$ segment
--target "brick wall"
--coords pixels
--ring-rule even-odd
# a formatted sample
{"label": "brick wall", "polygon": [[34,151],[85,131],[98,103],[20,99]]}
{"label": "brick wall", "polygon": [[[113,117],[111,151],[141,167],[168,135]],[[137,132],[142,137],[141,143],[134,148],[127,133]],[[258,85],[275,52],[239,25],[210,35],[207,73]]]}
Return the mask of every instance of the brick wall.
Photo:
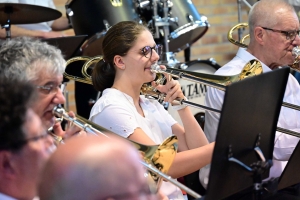
{"label": "brick wall", "polygon": [[[203,59],[214,58],[218,64],[223,65],[233,58],[238,48],[227,40],[227,34],[231,27],[232,27],[238,23],[238,7],[237,0],[192,0],[198,11],[202,15],[206,16],[210,25],[208,30],[205,35],[201,37],[198,41],[193,44],[191,48],[191,60],[199,59]],[[247,22],[247,15],[249,8],[242,2],[241,10],[242,22]],[[58,10],[65,14],[65,6],[66,0],[54,0]],[[179,61],[184,61],[184,54],[182,50],[176,56]],[[71,35],[75,33],[71,31],[67,31],[66,34]],[[247,1],[251,4],[256,1]],[[237,32],[233,35],[237,38]]]}

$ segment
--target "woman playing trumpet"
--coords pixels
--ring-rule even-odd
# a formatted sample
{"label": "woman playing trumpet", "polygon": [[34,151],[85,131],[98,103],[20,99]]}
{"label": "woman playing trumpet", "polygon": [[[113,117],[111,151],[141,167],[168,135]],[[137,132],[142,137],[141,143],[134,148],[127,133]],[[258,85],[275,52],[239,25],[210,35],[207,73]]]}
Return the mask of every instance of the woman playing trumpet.
{"label": "woman playing trumpet", "polygon": [[[93,83],[96,89],[102,92],[102,97],[99,99],[91,110],[90,119],[94,122],[124,137],[143,144],[151,145],[160,144],[169,136],[176,135],[178,139],[178,152],[168,174],[174,178],[177,178],[193,172],[210,163],[212,155],[214,144],[209,144],[201,128],[188,107],[185,106],[173,107],[177,109],[183,123],[183,127],[176,122],[168,113],[161,104],[156,101],[147,99],[139,93],[144,83],[150,82],[161,92],[166,94],[165,101],[170,102],[177,98],[185,98],[178,82],[169,77],[165,85],[155,85],[154,81],[155,75],[150,69],[152,65],[158,62],[162,47],[156,44],[150,31],[145,26],[132,21],[124,21],[115,25],[109,29],[104,38],[102,46],[103,54],[103,60],[94,68],[92,77]],[[174,189],[168,194],[169,198],[178,199],[182,199],[181,191]],[[164,191],[164,185],[169,185],[164,183],[161,189]]]}

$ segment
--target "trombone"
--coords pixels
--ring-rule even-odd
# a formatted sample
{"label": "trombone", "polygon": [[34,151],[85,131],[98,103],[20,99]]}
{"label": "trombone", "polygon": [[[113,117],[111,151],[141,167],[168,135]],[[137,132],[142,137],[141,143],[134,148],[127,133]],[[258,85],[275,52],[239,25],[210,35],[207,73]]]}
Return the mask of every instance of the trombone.
{"label": "trombone", "polygon": [[[178,147],[177,141],[178,141],[176,136],[169,136],[161,145],[154,145],[150,146],[141,144],[128,139],[137,149],[139,151],[142,153],[144,161],[140,161],[142,165],[147,168],[148,171],[152,172],[151,177],[157,184],[158,188],[163,178],[172,183],[192,196],[196,198],[200,198],[201,196],[189,188],[165,174],[169,169],[173,161],[177,151]],[[101,135],[107,137],[107,135],[112,134],[119,136],[111,131],[104,128],[78,115],[74,118],[70,117],[64,109],[59,107],[55,107],[52,112],[57,118],[64,119],[88,133],[95,135]],[[62,142],[60,138],[59,142]]]}
{"label": "trombone", "polygon": [[[151,71],[157,74],[157,84],[163,84],[164,80],[162,73],[168,74],[176,78],[181,78],[195,82],[199,82],[218,89],[225,91],[226,86],[238,81],[242,80],[246,78],[258,75],[262,73],[262,66],[259,61],[254,59],[255,60],[251,60],[245,65],[240,74],[235,75],[231,76],[221,76],[202,73],[196,72],[188,72],[187,74],[185,70],[171,68],[167,68],[163,71],[158,64],[151,65]],[[103,58],[100,56],[92,57],[89,59],[86,57],[79,57],[81,56],[70,59],[67,63],[71,63],[71,61],[87,60],[84,64],[82,68],[82,74],[84,78],[76,77],[70,75],[65,72],[64,76],[69,79],[86,83],[92,84],[91,76],[87,73],[87,69],[93,64],[98,62]],[[149,98],[150,96],[162,102],[165,96],[158,92],[149,84],[144,84],[141,89],[141,93]],[[202,108],[209,111],[220,113],[220,111],[213,108],[208,107],[204,106],[181,99],[178,99],[173,103],[178,104],[184,104],[198,108]],[[294,136],[300,137],[300,133],[279,127],[277,127],[277,131]],[[283,102],[282,105],[291,109],[300,110],[300,106],[288,103]]]}

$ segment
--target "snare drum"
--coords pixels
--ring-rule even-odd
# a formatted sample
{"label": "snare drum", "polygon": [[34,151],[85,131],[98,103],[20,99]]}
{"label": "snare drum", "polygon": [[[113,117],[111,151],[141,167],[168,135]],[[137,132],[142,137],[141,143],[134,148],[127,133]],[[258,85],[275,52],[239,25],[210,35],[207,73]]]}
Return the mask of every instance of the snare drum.
{"label": "snare drum", "polygon": [[170,26],[169,45],[169,50],[172,52],[178,52],[185,49],[202,37],[206,32],[208,30],[209,24],[206,17],[198,13],[197,9],[191,0],[172,0],[173,6],[171,7],[170,16],[172,18],[178,18],[177,26]]}
{"label": "snare drum", "polygon": [[[179,82],[181,86],[181,88],[184,94],[188,99],[189,101],[202,105],[204,105],[205,97],[207,90],[207,86],[201,83],[199,83],[188,81],[183,79],[179,79]],[[197,72],[201,73],[214,74],[219,67],[220,69],[220,65],[219,65],[212,59],[208,60],[196,60],[185,63],[188,67],[186,70],[188,74],[188,71]],[[197,121],[201,120],[202,113],[204,113],[204,109],[191,107],[190,108],[195,117],[198,118]],[[177,112],[170,106],[169,105],[168,111],[176,121],[182,125],[182,122]]]}

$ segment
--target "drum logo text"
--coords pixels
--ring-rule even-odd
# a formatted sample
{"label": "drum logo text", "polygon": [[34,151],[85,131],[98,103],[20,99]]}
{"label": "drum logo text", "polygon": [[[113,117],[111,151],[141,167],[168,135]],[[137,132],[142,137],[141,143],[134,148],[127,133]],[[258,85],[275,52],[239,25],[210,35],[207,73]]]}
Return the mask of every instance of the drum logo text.
{"label": "drum logo text", "polygon": [[113,6],[117,7],[121,7],[122,5],[122,0],[110,0]]}
{"label": "drum logo text", "polygon": [[191,99],[201,97],[203,96],[204,97],[207,91],[206,85],[205,85],[198,83],[194,83],[192,84],[182,85],[181,89],[182,89],[183,94],[189,99]]}

